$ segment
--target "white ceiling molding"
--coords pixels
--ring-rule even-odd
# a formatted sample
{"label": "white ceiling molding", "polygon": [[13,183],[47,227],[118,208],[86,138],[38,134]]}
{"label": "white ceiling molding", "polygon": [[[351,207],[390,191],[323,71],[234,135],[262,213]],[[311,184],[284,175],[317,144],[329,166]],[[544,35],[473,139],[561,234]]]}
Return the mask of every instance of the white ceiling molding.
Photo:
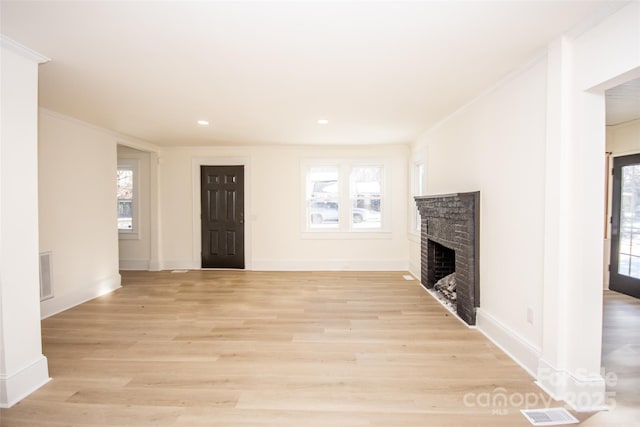
{"label": "white ceiling molding", "polygon": [[50,59],[43,55],[21,44],[10,38],[0,34],[0,46],[11,50],[37,63],[41,64],[50,61]]}

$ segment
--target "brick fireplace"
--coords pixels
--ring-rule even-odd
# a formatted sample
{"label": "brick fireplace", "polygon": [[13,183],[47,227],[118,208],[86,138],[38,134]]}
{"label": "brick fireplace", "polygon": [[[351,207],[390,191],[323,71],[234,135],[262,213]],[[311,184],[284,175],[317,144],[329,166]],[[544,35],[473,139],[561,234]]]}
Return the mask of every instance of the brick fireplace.
{"label": "brick fireplace", "polygon": [[455,272],[456,290],[456,299],[453,306],[458,316],[470,325],[475,325],[476,317],[476,308],[479,304],[479,192],[471,192],[442,195],[414,197],[421,216],[421,282],[427,289],[432,290],[437,281]]}

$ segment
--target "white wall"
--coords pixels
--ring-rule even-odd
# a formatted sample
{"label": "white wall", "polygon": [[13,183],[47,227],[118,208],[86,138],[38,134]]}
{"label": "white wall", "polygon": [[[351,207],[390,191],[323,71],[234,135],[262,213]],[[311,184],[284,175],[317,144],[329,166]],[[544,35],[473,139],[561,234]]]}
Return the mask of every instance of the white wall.
{"label": "white wall", "polygon": [[640,152],[640,118],[632,121],[612,126],[608,126],[607,128],[606,151],[610,152],[615,156],[630,154],[636,154]]}
{"label": "white wall", "polygon": [[[479,323],[489,316],[532,347],[539,348],[541,341],[541,305],[542,301],[544,182],[546,61],[541,59],[485,96],[468,105],[450,118],[425,134],[416,143],[414,149],[425,153],[423,159],[426,165],[426,194],[441,194],[479,190],[481,194],[480,213],[480,304]],[[412,259],[419,260],[419,243],[411,242]],[[533,323],[527,323],[527,310],[533,313]]]}
{"label": "white wall", "polygon": [[39,152],[40,252],[51,251],[53,276],[54,298],[42,302],[42,316],[48,316],[120,287],[120,276],[118,272],[118,245],[116,199],[116,154],[117,138],[113,135],[75,120],[41,109],[39,124]]}
{"label": "white wall", "polygon": [[37,103],[38,63],[45,62],[45,58],[2,37],[0,54],[1,72],[1,125],[0,142],[0,408],[11,406],[38,388],[49,380],[47,359],[42,355],[40,321],[38,259],[38,236]]}
{"label": "white wall", "polygon": [[[402,270],[407,268],[407,251],[406,242],[407,146],[379,146],[334,148],[270,146],[266,147],[210,148],[171,148],[162,151],[160,162],[162,231],[164,268],[199,268],[199,255],[193,253],[199,238],[197,219],[199,213],[194,214],[194,186],[194,159],[210,159],[207,164],[216,164],[215,158],[246,161],[246,191],[247,268],[259,270],[354,269],[381,269]],[[301,161],[313,158],[379,158],[390,162],[391,170],[386,172],[392,180],[392,191],[386,202],[391,205],[390,231],[375,238],[317,239],[302,237],[302,216]]]}
{"label": "white wall", "polygon": [[148,270],[151,257],[151,237],[150,216],[151,212],[150,199],[150,153],[121,145],[117,146],[117,155],[118,161],[123,160],[132,160],[136,161],[138,166],[136,179],[137,181],[135,200],[138,211],[138,231],[136,237],[131,239],[121,235],[119,239],[119,268],[122,270]]}

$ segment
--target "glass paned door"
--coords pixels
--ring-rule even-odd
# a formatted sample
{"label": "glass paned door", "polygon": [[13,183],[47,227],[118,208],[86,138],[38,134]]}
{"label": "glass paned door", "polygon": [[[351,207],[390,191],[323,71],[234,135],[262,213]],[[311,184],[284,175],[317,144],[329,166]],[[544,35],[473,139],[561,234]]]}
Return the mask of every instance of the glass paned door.
{"label": "glass paned door", "polygon": [[612,238],[610,273],[610,289],[635,296],[640,298],[640,155],[618,157],[614,159],[613,183]]}

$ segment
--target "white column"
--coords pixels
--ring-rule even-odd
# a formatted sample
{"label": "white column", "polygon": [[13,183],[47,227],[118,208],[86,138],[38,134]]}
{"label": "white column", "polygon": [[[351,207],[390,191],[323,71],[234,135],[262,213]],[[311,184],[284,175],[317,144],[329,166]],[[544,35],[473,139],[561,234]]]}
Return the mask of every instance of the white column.
{"label": "white column", "polygon": [[[562,38],[550,46],[548,56],[548,96],[546,165],[544,303],[542,352],[537,377],[538,383],[555,398],[566,401],[577,410],[592,410],[603,409],[606,402],[604,380],[600,373],[601,332],[602,328],[602,231],[604,178],[601,165],[604,158],[604,99],[602,95],[596,95],[577,90],[575,82],[576,68],[573,43],[568,39]],[[585,120],[586,112],[591,112],[589,120]]]}
{"label": "white column", "polygon": [[604,91],[640,73],[640,2],[614,5],[609,16],[570,39],[564,38],[550,46],[548,53],[548,94],[546,177],[543,345],[537,378],[539,383],[555,397],[566,401],[578,410],[592,411],[602,408],[606,402],[605,383],[600,367],[601,359],[602,305],[604,190],[604,175],[602,168],[605,157],[605,110]]}
{"label": "white column", "polygon": [[0,118],[0,346],[0,407],[10,407],[49,381],[47,360],[42,353],[40,319],[39,274],[37,126],[38,102],[37,98],[38,80],[38,64],[48,59],[2,36],[0,48],[1,75],[0,94],[1,101]]}
{"label": "white column", "polygon": [[568,253],[569,201],[566,197],[570,190],[570,172],[568,168],[570,151],[571,122],[566,119],[569,115],[569,85],[571,78],[569,54],[571,49],[569,40],[561,38],[548,48],[547,95],[547,127],[545,185],[545,221],[543,315],[542,351],[538,373],[538,383],[554,397],[559,398],[561,393],[557,384],[557,372],[562,370],[566,360],[566,349],[563,343],[568,327],[565,317],[562,313],[567,304],[568,296]]}

